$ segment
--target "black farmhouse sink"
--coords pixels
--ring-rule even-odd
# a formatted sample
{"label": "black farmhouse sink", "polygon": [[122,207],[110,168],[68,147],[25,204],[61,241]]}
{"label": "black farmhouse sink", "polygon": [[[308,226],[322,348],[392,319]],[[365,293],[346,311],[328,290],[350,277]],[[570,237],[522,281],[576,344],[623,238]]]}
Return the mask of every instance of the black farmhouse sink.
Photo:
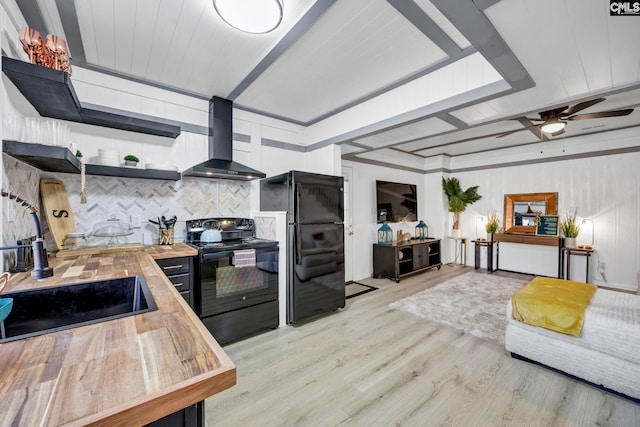
{"label": "black farmhouse sink", "polygon": [[2,298],[13,298],[13,308],[9,315],[0,325],[0,343],[16,340],[77,327],[156,310],[157,306],[142,275],[119,278],[13,292],[2,293]]}

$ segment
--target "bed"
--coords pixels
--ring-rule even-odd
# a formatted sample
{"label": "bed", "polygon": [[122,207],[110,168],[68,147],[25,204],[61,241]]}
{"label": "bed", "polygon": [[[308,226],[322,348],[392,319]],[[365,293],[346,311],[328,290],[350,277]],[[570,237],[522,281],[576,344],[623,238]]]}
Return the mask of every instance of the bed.
{"label": "bed", "polygon": [[585,312],[582,329],[579,338],[519,322],[512,318],[512,304],[509,300],[506,313],[508,321],[505,337],[505,347],[513,356],[544,365],[633,399],[639,402],[640,396],[640,296],[626,293],[602,289],[598,288]]}

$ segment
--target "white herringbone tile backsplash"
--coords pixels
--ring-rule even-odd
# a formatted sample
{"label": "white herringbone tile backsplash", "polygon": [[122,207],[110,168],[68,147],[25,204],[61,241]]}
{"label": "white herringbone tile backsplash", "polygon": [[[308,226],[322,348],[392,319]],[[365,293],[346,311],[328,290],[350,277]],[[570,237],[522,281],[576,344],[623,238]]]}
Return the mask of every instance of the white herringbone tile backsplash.
{"label": "white herringbone tile backsplash", "polygon": [[[3,181],[3,190],[18,195],[35,206],[40,207],[39,186],[39,171],[3,153],[4,170]],[[2,198],[3,233],[2,246],[16,245],[17,240],[35,235],[35,229],[32,217],[26,210],[14,201],[10,201],[6,198]],[[15,266],[15,251],[1,251],[3,271],[8,271],[10,267]]]}
{"label": "white herringbone tile backsplash", "polygon": [[[87,196],[87,204],[80,204],[80,175],[43,172],[5,155],[5,187],[40,206],[39,185],[39,178],[53,178],[61,180],[65,185],[75,219],[77,232],[89,233],[97,222],[103,221],[114,215],[123,221],[129,221],[133,216],[141,219],[140,228],[134,228],[134,234],[125,238],[127,242],[157,243],[157,227],[147,221],[162,216],[169,217],[176,215],[178,219],[175,228],[175,241],[183,241],[185,237],[185,221],[189,219],[224,216],[239,217],[249,217],[251,213],[250,204],[251,184],[247,182],[196,178],[186,178],[180,181],[168,181],[96,176],[86,176]],[[14,244],[16,239],[30,236],[34,234],[33,224],[29,216],[18,213],[17,219],[4,228],[3,237],[4,244]],[[55,248],[47,232],[46,220],[41,218],[47,239],[47,248]],[[5,221],[11,213],[3,199],[3,214]],[[94,240],[90,244],[107,243]]]}

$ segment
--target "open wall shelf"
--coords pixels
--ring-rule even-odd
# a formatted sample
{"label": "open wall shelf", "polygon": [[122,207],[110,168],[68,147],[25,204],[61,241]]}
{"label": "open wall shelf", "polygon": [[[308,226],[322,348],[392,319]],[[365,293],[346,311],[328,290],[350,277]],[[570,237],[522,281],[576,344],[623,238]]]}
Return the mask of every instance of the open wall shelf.
{"label": "open wall shelf", "polygon": [[86,164],[86,175],[95,175],[121,177],[141,178],[146,179],[171,180],[176,181],[181,180],[181,174],[176,171],[149,169],[144,169],[125,167],[115,167],[91,164]]}
{"label": "open wall shelf", "polygon": [[181,127],[160,121],[147,120],[83,107],[78,99],[69,76],[65,72],[2,56],[2,67],[3,71],[23,95],[31,103],[41,116],[94,125],[165,137],[175,138],[181,134]]}
{"label": "open wall shelf", "polygon": [[[43,171],[80,174],[80,162],[68,148],[62,147],[8,140],[2,140],[2,146],[3,152],[8,155]],[[177,181],[181,179],[181,174],[176,171],[170,171],[150,169],[142,169],[123,167],[115,167],[90,164],[86,164],[86,175],[94,175],[151,179]]]}
{"label": "open wall shelf", "polygon": [[9,140],[2,140],[3,152],[36,168],[45,171],[51,172],[74,173],[80,173],[80,162],[68,148],[64,147],[25,143]]}

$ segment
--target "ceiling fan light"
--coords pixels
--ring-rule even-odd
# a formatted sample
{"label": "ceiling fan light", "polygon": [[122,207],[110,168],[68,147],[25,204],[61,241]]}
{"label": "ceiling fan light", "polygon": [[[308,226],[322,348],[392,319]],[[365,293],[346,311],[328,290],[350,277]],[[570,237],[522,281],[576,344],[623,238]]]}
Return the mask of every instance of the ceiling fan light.
{"label": "ceiling fan light", "polygon": [[541,131],[547,133],[552,134],[559,131],[563,130],[566,125],[566,122],[560,120],[554,119],[546,122],[540,127]]}
{"label": "ceiling fan light", "polygon": [[268,33],[278,27],[282,19],[283,11],[283,0],[213,0],[214,7],[219,16],[228,24],[233,27],[244,32],[256,34]]}

